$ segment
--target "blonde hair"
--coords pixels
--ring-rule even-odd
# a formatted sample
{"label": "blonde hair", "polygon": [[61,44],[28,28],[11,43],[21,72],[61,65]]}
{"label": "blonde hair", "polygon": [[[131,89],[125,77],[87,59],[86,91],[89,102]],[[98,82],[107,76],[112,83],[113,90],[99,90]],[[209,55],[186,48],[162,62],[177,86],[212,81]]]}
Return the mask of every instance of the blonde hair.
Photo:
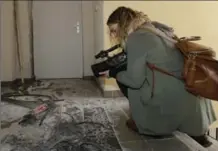
{"label": "blonde hair", "polygon": [[140,28],[145,24],[151,24],[151,21],[147,15],[142,12],[134,10],[130,8],[126,7],[119,7],[114,11],[113,11],[111,15],[109,17],[107,23],[108,26],[115,24],[119,25],[118,26],[118,31],[116,39],[110,37],[111,40],[116,43],[120,43],[121,45],[125,46],[125,43],[129,34]]}

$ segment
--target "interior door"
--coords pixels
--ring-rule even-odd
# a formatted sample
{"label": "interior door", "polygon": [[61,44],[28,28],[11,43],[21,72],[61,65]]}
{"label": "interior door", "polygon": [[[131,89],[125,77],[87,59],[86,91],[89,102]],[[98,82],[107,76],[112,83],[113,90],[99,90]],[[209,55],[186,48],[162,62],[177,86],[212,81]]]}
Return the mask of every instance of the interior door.
{"label": "interior door", "polygon": [[33,1],[33,12],[34,44],[34,48],[35,70],[36,78],[42,79],[53,78],[81,78],[83,75],[83,62],[82,39],[82,33],[81,29],[82,27],[81,23],[82,19],[82,6],[81,1]]}

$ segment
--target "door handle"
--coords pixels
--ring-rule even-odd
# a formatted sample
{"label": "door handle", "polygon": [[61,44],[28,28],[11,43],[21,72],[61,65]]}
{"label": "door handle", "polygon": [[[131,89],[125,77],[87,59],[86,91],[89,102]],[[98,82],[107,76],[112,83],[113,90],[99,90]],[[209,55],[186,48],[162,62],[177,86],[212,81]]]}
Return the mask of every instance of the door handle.
{"label": "door handle", "polygon": [[80,23],[77,21],[76,25],[74,27],[76,28],[76,32],[79,33],[80,33]]}

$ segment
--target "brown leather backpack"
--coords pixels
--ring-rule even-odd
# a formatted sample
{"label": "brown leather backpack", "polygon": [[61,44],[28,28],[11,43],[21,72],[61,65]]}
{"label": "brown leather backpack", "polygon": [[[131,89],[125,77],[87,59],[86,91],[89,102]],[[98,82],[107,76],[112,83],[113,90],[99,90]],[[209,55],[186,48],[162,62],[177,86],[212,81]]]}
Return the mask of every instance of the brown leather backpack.
{"label": "brown leather backpack", "polygon": [[[194,37],[186,38],[182,37],[184,38],[175,38],[175,45],[182,53],[184,57],[184,65],[183,72],[182,76],[186,86],[186,90],[191,93],[197,96],[199,96],[210,99],[216,101],[218,101],[218,62],[215,58],[215,52],[210,48],[194,42],[192,41],[200,40],[200,37]],[[153,65],[154,64],[147,63],[148,67],[153,71],[156,70],[165,74],[175,77],[173,74],[168,72]],[[153,90],[154,88],[154,82],[153,84]]]}
{"label": "brown leather backpack", "polygon": [[186,89],[194,94],[213,100],[217,100],[218,102],[218,62],[215,58],[215,53],[212,49],[199,44],[193,42],[188,39],[181,39],[174,45],[183,53],[184,57],[184,64],[183,75],[186,85]]}

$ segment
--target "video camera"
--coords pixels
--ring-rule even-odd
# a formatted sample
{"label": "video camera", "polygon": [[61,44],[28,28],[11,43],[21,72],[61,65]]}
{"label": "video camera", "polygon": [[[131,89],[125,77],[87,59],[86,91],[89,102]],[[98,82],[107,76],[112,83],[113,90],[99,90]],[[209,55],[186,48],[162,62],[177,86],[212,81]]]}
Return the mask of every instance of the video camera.
{"label": "video camera", "polygon": [[106,50],[104,50],[100,51],[96,56],[95,54],[95,59],[103,58],[107,58],[106,60],[92,65],[91,68],[93,72],[95,77],[98,77],[102,75],[100,73],[105,71],[110,70],[113,68],[118,68],[122,66],[126,66],[127,64],[127,58],[126,54],[124,50],[121,50],[123,51],[119,53],[112,56],[109,56],[109,53],[117,49],[118,48],[122,47],[120,46],[122,45],[118,44]]}

